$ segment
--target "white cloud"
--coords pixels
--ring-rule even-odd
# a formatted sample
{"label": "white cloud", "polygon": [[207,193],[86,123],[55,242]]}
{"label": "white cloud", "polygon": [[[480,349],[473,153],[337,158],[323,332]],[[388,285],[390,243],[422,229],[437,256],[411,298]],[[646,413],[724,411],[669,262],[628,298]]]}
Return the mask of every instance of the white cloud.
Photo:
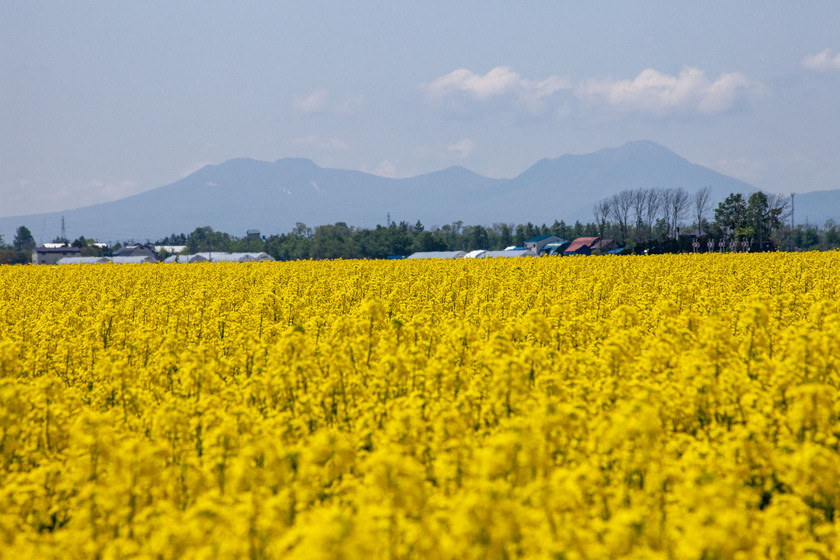
{"label": "white cloud", "polygon": [[577,89],[576,94],[581,98],[594,103],[603,102],[618,110],[660,115],[690,112],[705,114],[721,113],[731,109],[750,96],[762,92],[763,86],[746,78],[741,72],[723,73],[714,82],[708,78],[703,70],[686,66],[677,76],[665,74],[653,69],[646,69],[632,80],[617,80],[609,78],[591,79],[583,81]]}
{"label": "white cloud", "polygon": [[831,49],[827,48],[820,52],[815,54],[809,54],[803,57],[801,61],[801,66],[809,70],[819,72],[840,71],[840,52],[836,55],[832,56]]}
{"label": "white cloud", "polygon": [[305,146],[321,150],[345,151],[349,148],[348,144],[340,138],[333,137],[329,138],[322,138],[317,135],[312,134],[302,137],[296,138],[295,143]]}
{"label": "white cloud", "polygon": [[384,160],[377,165],[371,172],[372,174],[384,177],[394,178],[398,178],[396,162],[389,160]]}
{"label": "white cloud", "polygon": [[474,141],[465,137],[462,141],[447,146],[448,151],[452,152],[456,152],[461,158],[466,158],[474,152],[476,145]]}
{"label": "white cloud", "polygon": [[399,160],[393,160],[387,159],[380,162],[372,169],[367,166],[361,166],[360,171],[383,177],[398,179],[415,176],[420,172],[416,169],[412,168],[406,168],[403,166],[399,166]]}
{"label": "white cloud", "polygon": [[524,78],[510,68],[501,66],[494,68],[483,76],[466,69],[459,69],[437,78],[430,83],[421,85],[431,101],[440,101],[457,96],[464,96],[480,101],[486,101],[497,96],[513,95],[516,101],[536,110],[540,102],[558,92],[570,89],[572,85],[570,79],[557,76],[551,76],[543,80],[532,80]]}
{"label": "white cloud", "polygon": [[653,69],[646,69],[633,79],[595,78],[586,79],[575,84],[567,77],[551,76],[540,81],[524,78],[510,68],[499,66],[481,76],[467,69],[459,69],[421,86],[431,102],[443,102],[456,109],[465,109],[467,101],[487,102],[495,98],[510,97],[515,104],[532,112],[540,112],[546,104],[554,102],[557,115],[561,117],[570,115],[569,96],[556,97],[559,92],[573,91],[578,98],[597,105],[604,104],[618,110],[659,115],[678,113],[716,114],[730,110],[762,91],[762,85],[749,79],[740,72],[722,73],[715,79],[710,79],[703,70],[687,66],[677,75],[669,75]]}
{"label": "white cloud", "polygon": [[484,76],[480,76],[466,69],[459,69],[436,79],[427,86],[427,92],[434,98],[441,98],[456,92],[467,92],[479,99],[483,99],[508,92],[516,86],[521,80],[520,76],[506,67],[496,67]]}
{"label": "white cloud", "polygon": [[296,97],[294,101],[294,108],[296,112],[307,114],[324,112],[328,102],[329,96],[328,92],[324,89],[317,89],[308,95],[301,97]]}
{"label": "white cloud", "polygon": [[305,96],[300,96],[295,98],[293,104],[295,111],[302,114],[318,114],[325,113],[342,115],[352,113],[363,101],[363,96],[347,97],[340,101],[334,100],[326,89],[320,88]]}

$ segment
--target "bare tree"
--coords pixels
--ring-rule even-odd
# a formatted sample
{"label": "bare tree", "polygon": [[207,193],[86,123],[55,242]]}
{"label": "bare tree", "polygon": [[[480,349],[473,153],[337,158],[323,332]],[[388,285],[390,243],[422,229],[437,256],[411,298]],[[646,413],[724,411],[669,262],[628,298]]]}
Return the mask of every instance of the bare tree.
{"label": "bare tree", "polygon": [[619,227],[621,238],[621,246],[626,244],[628,224],[633,206],[633,190],[623,190],[610,198],[610,215]]}
{"label": "bare tree", "polygon": [[777,214],[782,221],[786,223],[791,216],[792,212],[791,204],[791,200],[787,195],[777,194],[768,194],[768,206],[770,210]]}
{"label": "bare tree", "polygon": [[603,238],[606,225],[611,213],[611,204],[610,199],[601,199],[595,205],[593,211],[598,225],[601,239]]}
{"label": "bare tree", "polygon": [[702,226],[704,217],[711,207],[711,187],[705,186],[695,192],[693,199],[694,215],[696,222],[697,232],[698,236],[702,235]]}
{"label": "bare tree", "polygon": [[675,193],[675,189],[671,188],[665,188],[661,190],[661,198],[660,213],[662,221],[665,223],[668,230],[667,235],[669,238],[671,233],[672,213],[673,201]]}
{"label": "bare tree", "polygon": [[670,188],[665,189],[663,195],[663,217],[669,228],[669,233],[676,239],[678,236],[678,228],[680,221],[684,219],[689,208],[691,199],[686,190],[681,187]]}
{"label": "bare tree", "polygon": [[632,205],[634,220],[634,225],[638,230],[644,223],[644,216],[646,197],[646,191],[642,189],[636,189],[632,191]]}
{"label": "bare tree", "polygon": [[645,222],[647,226],[647,239],[649,242],[652,237],[652,230],[656,217],[659,213],[663,202],[663,191],[660,189],[649,189],[645,191],[644,212]]}

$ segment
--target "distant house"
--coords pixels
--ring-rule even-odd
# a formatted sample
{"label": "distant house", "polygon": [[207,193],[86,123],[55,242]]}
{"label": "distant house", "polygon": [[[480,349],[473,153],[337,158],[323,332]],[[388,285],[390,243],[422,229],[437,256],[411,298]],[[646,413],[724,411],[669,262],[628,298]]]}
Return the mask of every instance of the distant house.
{"label": "distant house", "polygon": [[494,251],[487,251],[486,257],[490,258],[501,257],[505,258],[526,257],[532,257],[537,256],[529,249],[510,249],[512,250]]}
{"label": "distant house", "polygon": [[590,255],[592,252],[592,247],[601,239],[597,237],[581,237],[574,240],[564,252],[564,256],[583,255]]}
{"label": "distant house", "polygon": [[56,264],[62,265],[71,264],[105,264],[110,263],[121,264],[144,263],[155,263],[158,261],[153,257],[140,256],[134,257],[65,257],[58,260]]}
{"label": "distant house", "polygon": [[201,252],[191,255],[173,255],[164,260],[165,263],[185,263],[208,262],[244,262],[271,261],[275,260],[267,252],[251,252],[237,253],[215,252]]}
{"label": "distant house", "polygon": [[150,257],[156,259],[156,255],[152,249],[141,245],[132,245],[130,246],[126,246],[113,253],[113,257]]}
{"label": "distant house", "polygon": [[530,249],[535,255],[539,255],[544,246],[550,243],[566,241],[556,235],[540,235],[524,241],[525,248]]}
{"label": "distant house", "polygon": [[32,258],[32,262],[35,264],[55,264],[61,259],[67,257],[80,257],[80,248],[76,247],[60,246],[62,247],[46,247],[42,246],[37,248],[33,251]]}
{"label": "distant house", "polygon": [[592,252],[596,252],[599,254],[606,254],[611,251],[619,249],[619,244],[612,239],[601,239],[592,245],[591,248]]}
{"label": "distant house", "polygon": [[109,261],[118,264],[128,264],[151,263],[156,263],[157,259],[152,256],[113,256]]}
{"label": "distant house", "polygon": [[565,250],[571,245],[571,241],[564,241],[562,242],[555,242],[544,245],[541,251],[540,256],[563,256]]}
{"label": "distant house", "polygon": [[460,259],[465,257],[466,253],[463,251],[438,251],[434,252],[417,252],[410,255],[407,259]]}
{"label": "distant house", "polygon": [[101,264],[109,262],[109,259],[106,257],[64,257],[60,259],[54,264],[62,265],[73,264]]}

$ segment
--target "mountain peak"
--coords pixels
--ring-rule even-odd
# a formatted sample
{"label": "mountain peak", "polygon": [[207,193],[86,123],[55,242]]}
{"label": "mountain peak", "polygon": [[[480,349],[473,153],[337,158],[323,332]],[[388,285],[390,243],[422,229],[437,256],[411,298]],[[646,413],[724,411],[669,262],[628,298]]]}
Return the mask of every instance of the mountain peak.
{"label": "mountain peak", "polygon": [[627,142],[617,149],[629,148],[630,149],[644,149],[670,152],[672,151],[659,144],[655,142],[648,140],[641,139],[643,140],[639,140],[631,141]]}
{"label": "mountain peak", "polygon": [[[517,223],[590,220],[593,203],[626,189],[643,189],[681,186],[691,192],[703,186],[711,186],[715,200],[722,200],[732,192],[754,192],[754,187],[688,161],[657,143],[642,139],[592,153],[543,159],[513,179],[490,179],[459,166],[413,177],[390,179],[361,172],[320,167],[309,158],[285,158],[270,162],[242,158],[208,166],[172,184],[109,203],[46,215],[0,219],[0,234],[13,236],[16,227],[22,224],[60,223],[63,214],[86,235],[106,239],[156,239],[174,232],[188,232],[204,224],[233,234],[255,228],[267,233],[290,232],[296,222],[319,225],[343,221],[358,227],[373,227],[389,214],[395,219],[441,225],[458,220],[468,224]],[[837,216],[817,215],[815,211],[806,215],[815,221]],[[35,231],[43,238],[52,237],[53,232]]]}
{"label": "mountain peak", "polygon": [[619,157],[668,159],[668,158],[686,162],[686,160],[671,150],[661,145],[649,140],[639,140],[628,142],[616,148],[604,148],[596,152],[592,155],[616,156]]}
{"label": "mountain peak", "polygon": [[274,164],[275,165],[294,167],[303,168],[318,168],[317,164],[314,163],[314,161],[308,158],[300,157],[287,157],[285,158],[281,158],[275,161]]}

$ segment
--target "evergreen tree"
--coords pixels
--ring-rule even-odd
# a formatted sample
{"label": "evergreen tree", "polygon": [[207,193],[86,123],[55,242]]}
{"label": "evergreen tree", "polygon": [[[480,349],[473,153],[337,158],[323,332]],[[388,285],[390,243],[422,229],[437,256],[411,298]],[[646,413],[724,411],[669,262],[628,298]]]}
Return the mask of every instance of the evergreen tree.
{"label": "evergreen tree", "polygon": [[747,207],[746,202],[740,193],[734,194],[728,196],[715,210],[715,220],[733,239],[741,237],[743,233],[742,229],[746,225],[747,219]]}
{"label": "evergreen tree", "polygon": [[13,244],[14,249],[19,252],[30,253],[36,248],[36,243],[29,229],[25,226],[21,226],[17,229]]}

